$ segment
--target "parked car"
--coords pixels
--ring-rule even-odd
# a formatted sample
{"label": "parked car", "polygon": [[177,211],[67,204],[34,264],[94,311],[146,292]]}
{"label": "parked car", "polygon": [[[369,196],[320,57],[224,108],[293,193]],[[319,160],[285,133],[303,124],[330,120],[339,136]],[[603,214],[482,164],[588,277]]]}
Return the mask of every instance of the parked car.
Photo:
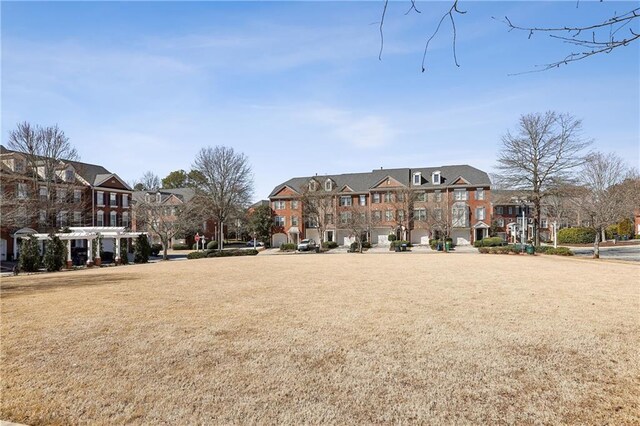
{"label": "parked car", "polygon": [[305,251],[312,250],[316,248],[316,244],[314,240],[312,239],[305,239],[301,240],[297,247],[298,251]]}
{"label": "parked car", "polygon": [[[255,241],[251,240],[246,243],[247,248],[248,247],[254,247],[254,242]],[[258,241],[256,241],[255,246],[258,247],[262,247],[264,246],[264,242]]]}

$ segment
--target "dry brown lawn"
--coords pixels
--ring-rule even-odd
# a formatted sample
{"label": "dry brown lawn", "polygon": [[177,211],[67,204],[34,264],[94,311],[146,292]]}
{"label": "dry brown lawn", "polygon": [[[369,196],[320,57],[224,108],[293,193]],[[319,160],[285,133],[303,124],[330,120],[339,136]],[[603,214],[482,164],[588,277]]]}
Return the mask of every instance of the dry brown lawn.
{"label": "dry brown lawn", "polygon": [[640,370],[638,349],[640,325],[640,267],[636,265],[538,256],[391,253],[387,254],[300,255],[205,259],[2,279],[1,348],[2,401],[0,419],[32,424],[210,424],[249,423],[272,424],[328,423],[535,424],[640,424]]}

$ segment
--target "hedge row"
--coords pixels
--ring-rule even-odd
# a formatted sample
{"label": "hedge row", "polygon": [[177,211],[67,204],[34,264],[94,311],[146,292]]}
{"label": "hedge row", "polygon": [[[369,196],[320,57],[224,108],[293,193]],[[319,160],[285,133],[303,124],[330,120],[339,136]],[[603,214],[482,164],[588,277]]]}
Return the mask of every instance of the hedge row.
{"label": "hedge row", "polygon": [[[522,246],[510,245],[505,246],[487,247],[479,247],[478,249],[479,253],[486,254],[518,254],[522,253]],[[565,247],[559,247],[555,248],[551,246],[538,246],[535,248],[535,252],[545,254],[552,255],[569,256],[573,256],[574,254],[569,248]]]}
{"label": "hedge row", "polygon": [[280,245],[280,250],[283,251],[288,251],[295,250],[297,249],[297,245],[294,243],[284,243]]}
{"label": "hedge row", "polygon": [[333,241],[326,241],[322,243],[322,248],[327,249],[332,249],[338,247],[338,246],[337,242]]}
{"label": "hedge row", "polygon": [[499,246],[503,245],[504,241],[501,237],[492,237],[490,238],[485,238],[481,240],[478,240],[474,242],[474,247],[478,248],[479,247],[490,247]]}
{"label": "hedge row", "polygon": [[187,259],[198,259],[207,257],[208,258],[222,257],[243,256],[250,256],[257,255],[258,251],[253,249],[243,250],[228,250],[218,251],[211,249],[213,250],[202,251],[198,251],[192,252],[187,255]]}
{"label": "hedge row", "polygon": [[596,235],[596,231],[590,228],[577,227],[575,228],[564,228],[558,231],[558,243],[563,244],[584,244],[593,243]]}

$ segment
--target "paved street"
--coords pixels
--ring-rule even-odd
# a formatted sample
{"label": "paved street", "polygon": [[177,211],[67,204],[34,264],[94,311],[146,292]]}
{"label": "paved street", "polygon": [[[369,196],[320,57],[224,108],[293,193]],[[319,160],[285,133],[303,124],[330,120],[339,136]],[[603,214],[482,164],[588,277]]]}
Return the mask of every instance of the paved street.
{"label": "paved street", "polygon": [[[623,246],[605,247],[600,249],[600,257],[604,259],[613,259],[640,262],[640,245],[633,245],[631,246]],[[593,257],[593,248],[581,247],[571,247],[571,249],[575,254],[576,256]]]}

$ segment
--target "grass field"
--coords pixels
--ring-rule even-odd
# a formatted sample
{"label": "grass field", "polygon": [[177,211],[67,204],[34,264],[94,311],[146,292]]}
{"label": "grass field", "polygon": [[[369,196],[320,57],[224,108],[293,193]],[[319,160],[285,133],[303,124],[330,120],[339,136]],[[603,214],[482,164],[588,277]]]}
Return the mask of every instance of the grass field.
{"label": "grass field", "polygon": [[390,254],[294,255],[192,260],[2,279],[1,289],[1,362],[2,398],[0,419],[32,424],[150,424],[309,423],[606,424],[640,424],[640,363],[638,345],[640,334],[640,266],[553,257],[394,253]]}

